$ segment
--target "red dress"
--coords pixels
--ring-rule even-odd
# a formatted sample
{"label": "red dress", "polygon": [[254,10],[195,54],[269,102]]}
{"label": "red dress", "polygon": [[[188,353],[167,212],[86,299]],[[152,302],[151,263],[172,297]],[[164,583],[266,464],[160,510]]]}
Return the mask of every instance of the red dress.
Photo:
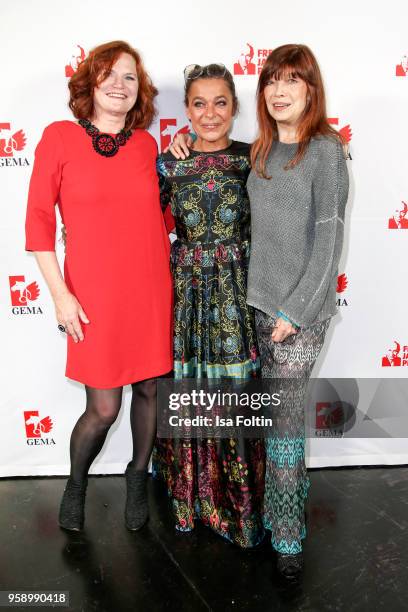
{"label": "red dress", "polygon": [[103,389],[121,386],[167,373],[172,369],[172,282],[169,261],[169,241],[160,206],[158,178],[156,172],[157,145],[152,136],[144,130],[136,130],[115,156],[107,159],[94,151],[91,138],[82,127],[72,121],[59,121],[47,126],[37,147],[29,193],[26,223],[26,251],[54,251],[56,226],[55,204],[57,204],[67,231],[64,277],[69,290],[75,295],[91,322],[83,325],[84,341],[76,343],[68,336],[66,376],[90,386]]}

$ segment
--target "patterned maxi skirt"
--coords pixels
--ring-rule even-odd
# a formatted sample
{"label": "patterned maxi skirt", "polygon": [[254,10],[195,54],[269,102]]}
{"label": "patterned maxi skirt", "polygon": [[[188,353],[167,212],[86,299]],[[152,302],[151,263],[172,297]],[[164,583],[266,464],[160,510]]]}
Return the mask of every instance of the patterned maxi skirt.
{"label": "patterned maxi skirt", "polygon": [[[218,244],[205,245],[176,241],[172,246],[172,265],[174,280],[174,376],[176,380],[195,379],[199,390],[201,379],[235,379],[240,382],[258,376],[260,368],[255,329],[253,309],[246,304],[246,291],[249,242],[224,241]],[[157,439],[153,454],[153,474],[165,481],[172,504],[177,530],[190,531],[194,526],[194,519],[198,519],[228,540],[242,547],[256,546],[263,538],[262,507],[265,461],[263,440],[239,438],[196,438]]]}

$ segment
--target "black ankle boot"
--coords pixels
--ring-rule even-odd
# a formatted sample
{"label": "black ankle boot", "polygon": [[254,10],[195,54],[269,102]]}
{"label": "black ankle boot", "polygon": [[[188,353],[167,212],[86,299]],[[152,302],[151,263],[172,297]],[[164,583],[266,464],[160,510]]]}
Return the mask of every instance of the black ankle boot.
{"label": "black ankle boot", "polygon": [[68,478],[61,502],[59,514],[59,526],[65,530],[80,531],[83,529],[84,521],[84,509],[87,484],[87,479],[82,483],[76,483],[70,478]]}
{"label": "black ankle boot", "polygon": [[293,580],[298,578],[303,569],[303,556],[302,552],[295,554],[287,554],[277,553],[277,568],[280,574],[289,580]]}
{"label": "black ankle boot", "polygon": [[131,468],[129,463],[125,472],[127,491],[125,514],[125,523],[127,528],[132,531],[137,531],[147,522],[148,518],[147,483],[147,477],[148,475],[146,470],[135,470]]}

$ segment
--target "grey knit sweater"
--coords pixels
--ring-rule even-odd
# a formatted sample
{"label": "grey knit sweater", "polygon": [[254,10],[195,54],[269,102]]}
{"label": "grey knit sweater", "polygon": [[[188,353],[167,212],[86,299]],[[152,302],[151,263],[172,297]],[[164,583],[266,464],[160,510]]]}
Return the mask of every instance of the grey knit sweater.
{"label": "grey knit sweater", "polygon": [[317,137],[312,139],[304,157],[293,169],[284,170],[284,166],[296,153],[297,145],[274,142],[266,164],[266,175],[273,177],[269,180],[260,178],[252,170],[247,183],[251,206],[251,253],[249,269],[247,302],[251,305],[272,316],[280,311],[293,322],[301,327],[307,327],[318,321],[325,320],[336,313],[336,286],[339,260],[343,242],[344,216],[348,193],[348,172],[341,144],[331,137]]}

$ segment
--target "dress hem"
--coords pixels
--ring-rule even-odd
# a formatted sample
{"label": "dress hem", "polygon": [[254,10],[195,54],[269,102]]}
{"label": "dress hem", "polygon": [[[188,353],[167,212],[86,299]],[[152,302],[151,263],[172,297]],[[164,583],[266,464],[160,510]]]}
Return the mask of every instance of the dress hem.
{"label": "dress hem", "polygon": [[169,360],[168,367],[164,368],[156,368],[153,370],[147,370],[142,376],[139,374],[135,374],[134,377],[127,376],[124,380],[118,383],[108,385],[106,384],[96,384],[93,380],[93,382],[86,381],[80,377],[67,371],[65,373],[66,378],[94,388],[101,389],[111,389],[128,385],[143,381],[152,378],[158,377],[168,373],[172,371],[173,365],[172,360]]}

